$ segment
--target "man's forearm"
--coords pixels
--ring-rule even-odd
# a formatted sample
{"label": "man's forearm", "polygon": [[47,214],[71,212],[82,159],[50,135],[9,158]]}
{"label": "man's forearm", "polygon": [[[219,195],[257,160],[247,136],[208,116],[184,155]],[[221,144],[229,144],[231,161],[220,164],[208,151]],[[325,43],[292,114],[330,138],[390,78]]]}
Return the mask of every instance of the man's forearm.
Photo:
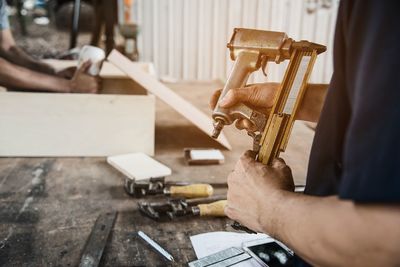
{"label": "man's forearm", "polygon": [[350,201],[344,201],[334,197],[316,197],[287,192],[283,192],[274,196],[274,200],[269,199],[270,204],[266,206],[262,218],[265,231],[286,244],[300,256],[314,265],[319,266],[400,266],[400,256],[398,252],[400,245],[400,206],[367,205],[355,204]]}
{"label": "man's forearm", "polygon": [[34,71],[43,73],[51,75],[55,75],[55,70],[49,65],[39,61],[33,58],[24,52],[23,50],[16,46],[12,46],[7,50],[0,49],[0,57],[1,57],[14,64],[17,65],[27,68]]}
{"label": "man's forearm", "polygon": [[40,72],[52,75],[56,74],[55,73],[54,69],[50,66],[35,59],[30,56],[17,46],[14,39],[10,29],[4,29],[0,31],[0,57],[16,65],[22,66],[22,67],[30,69],[34,71]]}
{"label": "man's forearm", "polygon": [[0,85],[10,87],[25,89],[42,91],[61,92],[70,92],[71,85],[71,81],[53,76],[33,71],[16,65],[7,61],[7,60],[0,58]]}
{"label": "man's forearm", "polygon": [[298,114],[296,115],[296,119],[301,120],[313,122],[318,122],[321,111],[324,103],[327,90],[329,86],[328,84],[309,84],[306,90],[301,104],[299,108]]}

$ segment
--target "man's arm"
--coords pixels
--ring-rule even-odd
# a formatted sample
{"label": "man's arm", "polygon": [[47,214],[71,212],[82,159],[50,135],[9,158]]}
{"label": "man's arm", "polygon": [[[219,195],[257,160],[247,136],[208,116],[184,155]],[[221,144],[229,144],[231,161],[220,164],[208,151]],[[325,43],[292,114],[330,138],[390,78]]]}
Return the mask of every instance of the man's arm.
{"label": "man's arm", "polygon": [[0,60],[0,85],[11,88],[18,88],[25,89],[42,91],[61,92],[71,92],[72,86],[71,88],[70,80],[59,78],[58,77],[37,72],[19,66],[9,62],[1,57]]}
{"label": "man's arm", "polygon": [[49,65],[39,61],[33,58],[27,54],[21,49],[17,46],[11,33],[10,29],[5,29],[0,31],[0,57],[5,59],[10,62],[16,65],[22,66],[31,70],[51,75],[56,75],[55,70]]}
{"label": "man's arm", "polygon": [[283,192],[275,197],[274,202],[277,206],[274,208],[266,206],[264,226],[265,230],[271,229],[277,239],[281,240],[290,247],[301,257],[315,266],[400,266],[400,260],[399,250],[400,244],[400,205],[377,205],[357,204],[350,201],[341,200],[336,197],[314,197],[288,192]]}
{"label": "man's arm", "polygon": [[0,56],[10,62],[16,65],[22,66],[31,70],[51,75],[56,75],[56,72],[53,67],[37,60],[25,53],[22,49],[17,46],[11,33],[10,29],[4,29],[0,31]]}
{"label": "man's arm", "polygon": [[99,78],[90,76],[85,73],[90,66],[90,62],[86,62],[72,77],[67,77],[73,79],[69,80],[61,76],[69,76],[62,72],[60,73],[60,77],[54,76],[57,74],[51,66],[36,60],[32,58],[17,47],[10,30],[8,29],[2,29],[0,33],[0,85],[17,88],[42,91],[59,92],[86,93],[96,93],[98,89]]}
{"label": "man's arm", "polygon": [[227,206],[225,212],[231,218],[254,230],[267,233],[286,244],[300,256],[315,266],[400,266],[400,255],[398,251],[400,244],[400,205],[377,205],[357,204],[351,201],[340,200],[336,196],[328,197],[314,197],[291,192],[294,187],[290,169],[282,160],[275,160],[271,166],[263,165],[253,160],[252,152],[247,152],[240,160],[228,178],[229,189]]}
{"label": "man's arm", "polygon": [[0,58],[0,84],[1,86],[18,88],[41,91],[60,92],[83,93],[96,93],[99,87],[97,78],[85,74],[86,70],[90,67],[90,62],[84,63],[71,80],[64,79],[30,70],[11,63],[4,59]]}
{"label": "man's arm", "polygon": [[318,122],[323,106],[328,89],[329,85],[327,84],[309,84],[305,91],[303,99],[296,115],[296,120],[301,120],[313,122]]}

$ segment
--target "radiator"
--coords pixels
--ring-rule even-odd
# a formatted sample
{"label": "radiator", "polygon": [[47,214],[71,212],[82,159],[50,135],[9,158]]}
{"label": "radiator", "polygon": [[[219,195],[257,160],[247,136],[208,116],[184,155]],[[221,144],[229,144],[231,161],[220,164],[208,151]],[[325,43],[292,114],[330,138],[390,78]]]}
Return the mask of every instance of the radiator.
{"label": "radiator", "polygon": [[[138,45],[141,61],[150,61],[154,62],[159,77],[167,77],[179,80],[226,80],[232,65],[226,45],[235,27],[243,27],[286,32],[292,38],[296,40],[304,39],[326,45],[328,49],[324,54],[318,57],[311,79],[312,82],[329,82],[332,72],[332,61],[333,37],[338,6],[338,0],[177,0],[135,0],[134,5],[134,19],[140,26],[140,33],[138,37]],[[270,64],[268,71],[268,81],[281,81],[286,64],[282,63],[278,65]],[[251,82],[261,82],[266,79],[260,72],[251,77]]]}

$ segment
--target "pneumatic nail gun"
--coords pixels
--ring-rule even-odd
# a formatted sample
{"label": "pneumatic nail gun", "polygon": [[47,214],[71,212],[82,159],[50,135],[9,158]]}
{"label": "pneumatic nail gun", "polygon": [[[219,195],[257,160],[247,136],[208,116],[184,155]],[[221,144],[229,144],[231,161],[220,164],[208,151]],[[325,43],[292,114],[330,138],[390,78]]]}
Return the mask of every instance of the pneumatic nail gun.
{"label": "pneumatic nail gun", "polygon": [[[278,157],[280,152],[285,151],[298,107],[302,100],[317,55],[325,51],[325,46],[305,41],[295,41],[282,32],[265,31],[250,29],[236,28],[230,41],[227,46],[230,51],[231,59],[235,61],[228,79],[222,91],[212,115],[214,122],[213,138],[217,138],[224,126],[229,125],[239,119],[246,119],[252,124],[248,129],[248,134],[253,137],[253,149],[257,155],[256,159],[264,164],[270,164],[274,158]],[[273,105],[269,116],[258,112],[243,104],[238,104],[228,109],[219,107],[220,100],[232,89],[244,87],[250,75],[261,68],[265,76],[268,62],[281,63],[285,60],[289,60],[283,79],[275,96]],[[252,231],[235,223],[234,225],[241,230]]]}

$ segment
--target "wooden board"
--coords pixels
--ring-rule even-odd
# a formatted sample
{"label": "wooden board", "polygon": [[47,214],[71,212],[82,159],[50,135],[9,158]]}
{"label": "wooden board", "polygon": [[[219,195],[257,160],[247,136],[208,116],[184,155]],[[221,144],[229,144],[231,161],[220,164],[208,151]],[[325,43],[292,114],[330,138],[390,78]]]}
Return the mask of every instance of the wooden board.
{"label": "wooden board", "polygon": [[113,94],[134,95],[147,95],[147,90],[146,90],[134,81],[132,79],[126,78],[103,78],[101,82],[101,87],[99,91],[99,94]]}
{"label": "wooden board", "polygon": [[106,156],[136,152],[142,152],[150,155],[154,155],[154,138],[155,100],[154,96],[89,95],[81,94],[16,93],[1,93],[0,102],[0,156]]}
{"label": "wooden board", "polygon": [[[117,67],[109,62],[105,61],[103,65],[100,73],[100,77],[105,78],[128,78],[128,75],[122,71]],[[139,68],[143,71],[151,75],[151,76],[155,76],[155,71],[154,66],[152,63],[148,62],[132,62],[135,66]]]}
{"label": "wooden board", "polygon": [[143,153],[131,153],[127,154],[119,155],[107,157],[107,162],[116,169],[129,178],[136,181],[143,180],[148,180],[152,178],[161,178],[166,177],[171,175],[172,171],[170,168],[150,157]]}
{"label": "wooden board", "polygon": [[[162,100],[190,121],[211,138],[211,134],[213,130],[213,124],[211,118],[197,108],[192,104],[181,97],[165,85],[160,82],[151,75],[145,72],[131,61],[116,50],[113,50],[108,57],[108,61],[110,62],[120,69],[144,88]],[[217,141],[227,149],[231,149],[231,146],[223,133],[221,133]]]}

